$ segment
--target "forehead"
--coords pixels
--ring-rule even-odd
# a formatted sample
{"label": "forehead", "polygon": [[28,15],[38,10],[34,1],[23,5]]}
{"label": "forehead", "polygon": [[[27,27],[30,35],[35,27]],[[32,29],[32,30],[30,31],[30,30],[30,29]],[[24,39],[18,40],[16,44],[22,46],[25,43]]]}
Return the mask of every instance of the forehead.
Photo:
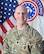
{"label": "forehead", "polygon": [[26,12],[27,12],[27,9],[23,6],[18,6],[15,11],[16,12],[23,12],[21,11]]}

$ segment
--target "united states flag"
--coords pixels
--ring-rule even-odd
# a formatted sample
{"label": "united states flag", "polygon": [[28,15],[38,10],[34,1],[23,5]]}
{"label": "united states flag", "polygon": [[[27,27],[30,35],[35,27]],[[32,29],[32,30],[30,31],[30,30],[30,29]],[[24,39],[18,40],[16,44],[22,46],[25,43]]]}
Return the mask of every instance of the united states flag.
{"label": "united states flag", "polygon": [[6,34],[6,32],[7,32],[15,26],[16,22],[13,16],[15,9],[18,5],[18,2],[15,0],[0,0],[0,54],[3,54],[1,53],[2,51],[3,39],[4,34]]}

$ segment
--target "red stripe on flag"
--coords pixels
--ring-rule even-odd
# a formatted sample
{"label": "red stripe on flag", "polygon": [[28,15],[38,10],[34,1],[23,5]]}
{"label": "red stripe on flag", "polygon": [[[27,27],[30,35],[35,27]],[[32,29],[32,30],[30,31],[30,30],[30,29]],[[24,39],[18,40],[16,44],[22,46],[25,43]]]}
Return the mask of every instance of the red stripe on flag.
{"label": "red stripe on flag", "polygon": [[1,25],[0,27],[1,29]]}
{"label": "red stripe on flag", "polygon": [[7,30],[6,29],[2,24],[1,27],[2,31],[6,34]]}
{"label": "red stripe on flag", "polygon": [[3,39],[0,35],[0,42],[3,46]]}
{"label": "red stripe on flag", "polygon": [[2,51],[0,49],[0,54],[2,54]]}
{"label": "red stripe on flag", "polygon": [[7,22],[12,29],[14,26],[10,20],[9,18],[7,21]]}

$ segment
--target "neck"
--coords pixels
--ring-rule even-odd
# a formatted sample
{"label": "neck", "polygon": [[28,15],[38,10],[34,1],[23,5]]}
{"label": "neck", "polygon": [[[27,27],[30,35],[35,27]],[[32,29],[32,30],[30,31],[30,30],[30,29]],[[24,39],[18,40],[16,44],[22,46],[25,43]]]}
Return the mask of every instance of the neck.
{"label": "neck", "polygon": [[17,28],[18,30],[22,30],[26,28],[27,24],[26,23],[21,25],[17,24]]}

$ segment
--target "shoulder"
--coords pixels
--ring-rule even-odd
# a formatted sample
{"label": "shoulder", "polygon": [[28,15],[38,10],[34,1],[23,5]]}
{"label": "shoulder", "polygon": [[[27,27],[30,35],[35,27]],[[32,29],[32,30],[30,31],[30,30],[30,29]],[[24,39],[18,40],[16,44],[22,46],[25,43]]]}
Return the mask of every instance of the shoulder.
{"label": "shoulder", "polygon": [[37,36],[38,37],[42,37],[40,33],[35,29],[29,25],[28,26],[29,32],[31,33],[33,37]]}
{"label": "shoulder", "polygon": [[5,34],[3,38],[6,39],[13,38],[11,37],[15,34],[12,33],[16,33],[16,28],[15,27],[13,28]]}
{"label": "shoulder", "polygon": [[28,28],[31,33],[36,33],[37,32],[38,34],[38,31],[28,24]]}
{"label": "shoulder", "polygon": [[37,32],[40,36],[40,34],[36,29],[29,25],[28,24],[28,28],[32,33],[36,33],[37,35]]}

